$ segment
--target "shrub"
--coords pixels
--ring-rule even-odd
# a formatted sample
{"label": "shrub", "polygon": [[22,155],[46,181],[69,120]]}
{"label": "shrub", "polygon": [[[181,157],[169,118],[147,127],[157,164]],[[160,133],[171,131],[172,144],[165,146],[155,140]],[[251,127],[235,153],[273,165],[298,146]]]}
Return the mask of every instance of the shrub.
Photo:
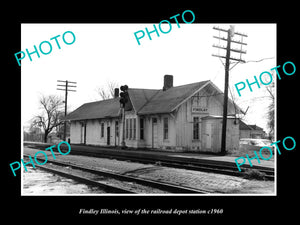
{"label": "shrub", "polygon": [[249,179],[265,180],[266,173],[265,175],[265,173],[260,171],[256,169],[246,169],[246,171],[244,173],[244,178]]}

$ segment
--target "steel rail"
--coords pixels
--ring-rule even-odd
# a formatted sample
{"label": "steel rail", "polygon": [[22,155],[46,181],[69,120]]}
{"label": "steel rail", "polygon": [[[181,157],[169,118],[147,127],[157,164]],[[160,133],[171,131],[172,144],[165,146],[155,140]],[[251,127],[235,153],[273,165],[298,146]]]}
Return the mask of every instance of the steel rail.
{"label": "steel rail", "polygon": [[[79,166],[72,163],[65,163],[57,161],[52,160],[48,160],[47,162],[62,166],[69,167],[80,170],[90,173],[102,176],[110,177],[118,180],[134,182],[138,184],[144,185],[150,187],[155,188],[172,193],[191,194],[191,193],[204,194],[215,193],[212,191],[210,191],[202,189],[197,189],[163,182],[136,177],[126,175],[118,173],[110,172],[97,169],[93,169],[82,166]],[[94,181],[92,180],[80,177],[78,178],[83,180],[83,182],[87,182],[93,184]],[[50,171],[52,170],[55,172],[56,170],[51,168],[51,169],[42,166],[38,166],[41,168],[45,168]],[[70,176],[74,176],[68,173],[65,175]],[[43,160],[45,160],[38,157],[36,157],[38,159]],[[28,157],[29,155],[24,154],[24,156]],[[122,190],[125,191],[120,193],[126,193],[126,190]],[[61,172],[62,176],[65,172]],[[116,194],[118,191],[118,189],[116,189]],[[100,182],[95,181],[97,183],[96,184]],[[74,178],[77,179],[77,176]]]}
{"label": "steel rail", "polygon": [[118,193],[135,194],[135,192],[130,191],[126,189],[124,189],[110,185],[106,184],[93,180],[72,174],[55,169],[47,167],[48,166],[34,165],[41,169],[52,173],[57,174],[64,177],[72,179],[81,183],[90,185],[101,188],[102,189],[110,193]]}

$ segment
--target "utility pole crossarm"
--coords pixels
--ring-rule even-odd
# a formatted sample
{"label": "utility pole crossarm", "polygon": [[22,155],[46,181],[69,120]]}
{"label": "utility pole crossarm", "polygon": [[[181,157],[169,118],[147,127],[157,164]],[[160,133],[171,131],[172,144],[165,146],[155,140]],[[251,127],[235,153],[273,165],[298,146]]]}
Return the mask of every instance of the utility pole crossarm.
{"label": "utility pole crossarm", "polygon": [[234,35],[238,35],[246,37],[249,37],[245,34],[239,33],[238,32],[234,32]]}
{"label": "utility pole crossarm", "polygon": [[228,32],[228,30],[218,27],[213,27],[213,29],[225,32]]}
{"label": "utility pole crossarm", "polygon": [[[233,60],[245,63],[247,61],[244,60],[235,58],[229,57],[230,60]],[[223,56],[212,54],[212,56],[221,58],[225,58],[226,60],[226,56]]]}
{"label": "utility pole crossarm", "polygon": [[[230,52],[231,51],[239,53],[246,54],[246,51],[243,51],[238,49],[234,49],[230,48]],[[213,47],[219,48],[222,49],[227,50],[227,48],[223,46],[215,45],[214,43]]]}
{"label": "utility pole crossarm", "polygon": [[[244,45],[246,45],[248,44],[240,41],[235,40],[231,40],[232,44],[233,43]],[[225,41],[227,41],[227,39],[223,37],[221,37],[213,36],[213,38],[219,39]]]}
{"label": "utility pole crossarm", "polygon": [[[228,30],[218,27],[213,27],[213,29],[225,32],[226,32],[227,34]],[[245,34],[243,34],[238,32],[234,32],[233,31],[234,35],[238,35],[246,37],[249,37]]]}

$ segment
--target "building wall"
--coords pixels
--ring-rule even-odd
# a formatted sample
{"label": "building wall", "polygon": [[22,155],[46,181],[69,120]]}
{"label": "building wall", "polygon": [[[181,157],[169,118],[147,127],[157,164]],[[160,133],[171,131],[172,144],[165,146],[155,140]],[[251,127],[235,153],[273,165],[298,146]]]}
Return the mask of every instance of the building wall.
{"label": "building wall", "polygon": [[[138,147],[138,134],[139,129],[138,122],[138,118],[134,111],[133,110],[131,111],[127,111],[125,112],[125,142],[126,146],[131,147]],[[135,123],[135,130],[134,127],[134,121]],[[126,134],[127,133],[128,131],[128,134]],[[120,143],[121,145],[121,142]]]}
{"label": "building wall", "polygon": [[[161,114],[157,115],[153,115],[139,116],[138,119],[138,128],[140,128],[140,118],[143,118],[144,122],[144,140],[140,140],[140,129],[138,129],[138,136],[139,140],[138,143],[138,147],[152,148],[165,149],[170,149],[171,147],[175,147],[176,142],[175,140],[176,135],[175,122],[173,117],[169,114]],[[167,131],[167,135],[165,140],[164,136],[164,119],[168,119]]]}
{"label": "building wall", "polygon": [[251,130],[240,130],[240,138],[251,138]]}
{"label": "building wall", "polygon": [[[175,117],[176,119],[174,125],[175,125],[176,135],[175,148],[179,150],[196,151],[220,151],[218,144],[221,140],[218,133],[223,128],[217,123],[208,122],[204,123],[203,118],[209,115],[221,116],[223,113],[223,105],[217,99],[214,94],[208,93],[202,89],[201,91],[197,93],[191,98],[187,101],[181,105],[175,113]],[[193,129],[194,123],[194,117],[199,117],[199,138],[194,139]],[[211,138],[213,144],[212,148],[206,148],[207,132],[208,130],[214,134]],[[228,107],[228,114],[235,114],[233,107]],[[228,125],[227,129],[229,133],[233,127]],[[238,126],[236,131],[239,131]],[[234,126],[234,130],[236,129]],[[232,138],[236,138],[236,136]]]}
{"label": "building wall", "polygon": [[253,139],[257,138],[260,139],[265,137],[265,132],[260,130],[240,130],[240,138],[255,138]]}
{"label": "building wall", "polygon": [[[113,119],[99,119],[80,121],[71,121],[71,130],[70,128],[71,136],[71,143],[78,144],[84,144],[84,135],[86,139],[85,141],[87,145],[100,145],[104,146],[107,145],[108,133],[108,127],[110,130],[110,146],[112,146],[119,145],[120,141],[120,138],[116,135],[116,131],[115,127],[116,121],[119,125],[119,120],[120,119],[117,118]],[[103,123],[103,134],[102,136],[102,131],[101,127]],[[84,126],[86,126],[85,130]],[[85,136],[84,132],[86,132]]]}
{"label": "building wall", "polygon": [[250,138],[251,136],[251,138],[255,138],[260,139],[265,137],[265,132],[262,130],[251,130]]}
{"label": "building wall", "polygon": [[240,141],[239,133],[239,129],[238,120],[232,119],[228,119],[227,125],[226,142],[226,150],[229,152],[233,152],[231,151],[238,150],[239,148],[239,139]]}
{"label": "building wall", "polygon": [[[222,116],[223,105],[218,101],[216,96],[211,93],[202,90],[186,101],[172,113],[168,114],[160,114],[139,116],[133,111],[126,111],[125,130],[125,142],[127,147],[142,148],[152,148],[166,150],[177,151],[181,150],[188,151],[202,151],[219,152],[220,150],[222,120],[218,119],[205,120],[204,118],[209,115]],[[84,123],[86,123],[86,144],[93,145],[107,146],[108,132],[108,126],[110,130],[110,146],[120,146],[122,141],[123,129],[122,119],[118,118],[111,118],[109,119],[98,119],[82,121],[71,121],[71,143],[79,144],[83,142]],[[238,147],[239,137],[239,126],[234,125],[232,120],[228,120],[227,127],[227,145],[230,149]],[[195,138],[194,129],[194,118],[198,118],[198,138]],[[144,124],[144,139],[142,140],[140,135],[140,125],[142,117]],[[167,138],[164,137],[164,121],[168,120]],[[234,114],[234,109],[228,106],[228,114]],[[119,136],[116,135],[116,123],[118,123]],[[104,134],[102,135],[101,123],[103,125]],[[133,127],[135,122],[135,136]],[[130,121],[131,123],[131,137],[130,134]]]}
{"label": "building wall", "polygon": [[75,144],[79,144],[81,143],[80,141],[80,137],[81,123],[78,121],[71,121],[70,132],[70,142]]}
{"label": "building wall", "polygon": [[[203,119],[202,134],[202,146],[201,151],[206,152],[213,152],[217,153],[220,152],[221,148],[222,125],[222,119],[220,118],[210,118],[206,119],[207,118]],[[231,152],[238,149],[239,147],[239,129],[238,120],[232,119],[227,119],[226,140],[226,151]]]}

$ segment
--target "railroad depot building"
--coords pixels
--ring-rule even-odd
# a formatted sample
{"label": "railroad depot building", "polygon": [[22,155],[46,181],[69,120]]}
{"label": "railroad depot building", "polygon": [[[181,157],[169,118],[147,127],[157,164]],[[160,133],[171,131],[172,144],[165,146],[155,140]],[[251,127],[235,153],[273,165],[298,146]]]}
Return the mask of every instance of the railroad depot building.
{"label": "railroad depot building", "polygon": [[[158,149],[176,151],[219,152],[221,148],[222,115],[223,111],[223,93],[209,80],[173,87],[173,76],[169,75],[165,75],[163,89],[148,89],[128,88],[129,100],[125,107],[125,142],[127,147]],[[106,100],[92,102],[84,104],[66,116],[65,119],[71,122],[70,133],[70,140],[71,144],[80,144],[106,146],[121,146],[123,131],[121,110],[120,107],[118,89],[116,89],[114,98]],[[227,151],[238,149],[239,145],[239,120],[235,118],[235,113],[242,113],[241,109],[237,106],[229,99],[228,104],[228,115],[226,141]]]}

